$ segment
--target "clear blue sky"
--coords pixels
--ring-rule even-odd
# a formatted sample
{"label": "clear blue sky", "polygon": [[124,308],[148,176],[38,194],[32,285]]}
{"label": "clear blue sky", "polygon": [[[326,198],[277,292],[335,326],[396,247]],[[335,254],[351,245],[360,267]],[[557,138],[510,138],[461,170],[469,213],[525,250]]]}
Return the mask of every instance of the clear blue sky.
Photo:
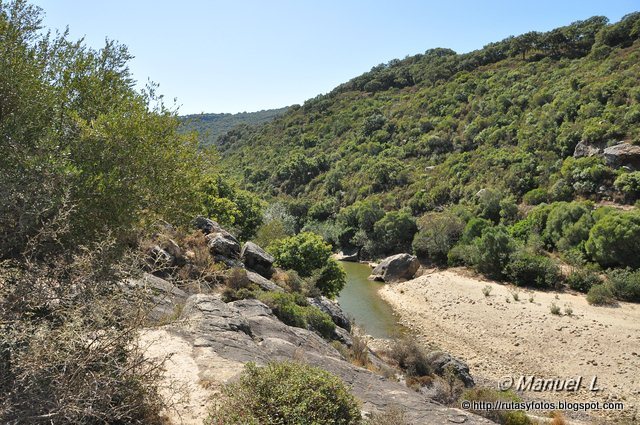
{"label": "clear blue sky", "polygon": [[150,79],[160,84],[160,91],[170,100],[176,97],[181,113],[253,111],[300,103],[370,69],[374,65],[421,52],[434,47],[449,47],[460,53],[475,50],[490,42],[533,30],[544,31],[595,15],[605,15],[613,22],[630,12],[640,9],[639,0],[577,1],[545,0],[528,1],[500,0],[485,1],[349,0],[184,0],[180,1],[150,0],[34,0],[46,13],[44,24],[51,28],[64,29],[68,24],[72,38],[85,36],[88,45],[101,48],[106,37],[126,44],[135,57],[130,66],[135,78],[142,83]]}

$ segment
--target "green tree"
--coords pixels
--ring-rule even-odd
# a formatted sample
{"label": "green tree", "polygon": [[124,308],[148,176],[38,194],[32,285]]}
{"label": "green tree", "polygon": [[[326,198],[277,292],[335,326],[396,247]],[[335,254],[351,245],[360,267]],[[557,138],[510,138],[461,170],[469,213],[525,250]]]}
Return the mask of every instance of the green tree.
{"label": "green tree", "polygon": [[411,215],[404,211],[395,211],[388,213],[381,219],[375,223],[373,233],[375,236],[375,248],[377,253],[384,255],[392,253],[407,252],[410,250],[412,240],[417,231],[417,227],[415,221]]}
{"label": "green tree", "polygon": [[429,213],[422,217],[418,221],[419,230],[415,235],[412,244],[415,254],[421,257],[428,258],[439,264],[446,264],[448,252],[461,237],[465,224],[458,216],[449,212],[443,212],[441,213]]}
{"label": "green tree", "polygon": [[636,268],[640,267],[640,257],[638,254],[640,251],[640,215],[636,212],[628,212],[624,213],[612,213],[605,216],[596,222],[589,232],[589,237],[585,244],[586,252],[603,267],[614,267],[619,266]]}
{"label": "green tree", "polygon": [[503,226],[498,226],[494,227],[489,227],[483,230],[481,237],[474,240],[475,252],[474,265],[480,272],[497,279],[503,279],[505,276],[505,268],[509,261],[512,254],[515,250],[515,244],[511,237]]}

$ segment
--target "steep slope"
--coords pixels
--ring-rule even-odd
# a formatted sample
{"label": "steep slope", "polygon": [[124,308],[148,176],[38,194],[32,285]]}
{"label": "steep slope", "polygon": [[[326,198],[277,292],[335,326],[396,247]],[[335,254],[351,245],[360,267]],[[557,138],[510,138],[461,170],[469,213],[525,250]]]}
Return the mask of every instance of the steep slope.
{"label": "steep slope", "polygon": [[184,115],[180,117],[181,124],[181,131],[186,132],[190,132],[195,131],[199,135],[202,146],[207,146],[215,144],[217,138],[237,126],[245,124],[251,126],[262,124],[271,121],[287,112],[288,107],[284,107],[276,109],[264,110],[253,112],[245,112],[233,114],[227,113],[214,114],[216,113]]}
{"label": "steep slope", "polygon": [[[622,140],[639,142],[640,94],[638,87],[640,69],[638,36],[639,14],[631,14],[615,25],[606,25],[606,18],[596,17],[545,33],[529,33],[494,43],[478,51],[460,55],[446,49],[437,49],[379,66],[324,95],[293,107],[283,116],[259,128],[238,128],[220,139],[220,148],[230,173],[243,178],[247,187],[260,193],[299,197],[314,203],[325,200],[328,216],[359,199],[379,199],[387,210],[410,206],[414,215],[471,197],[481,188],[491,187],[520,199],[532,189],[541,188],[553,199],[578,197],[613,198],[619,194],[597,190],[603,185],[610,188],[617,172],[606,166],[598,176],[572,176],[601,162],[563,166],[563,160],[573,155],[577,142],[605,145]],[[570,193],[562,192],[562,180],[572,186]]]}

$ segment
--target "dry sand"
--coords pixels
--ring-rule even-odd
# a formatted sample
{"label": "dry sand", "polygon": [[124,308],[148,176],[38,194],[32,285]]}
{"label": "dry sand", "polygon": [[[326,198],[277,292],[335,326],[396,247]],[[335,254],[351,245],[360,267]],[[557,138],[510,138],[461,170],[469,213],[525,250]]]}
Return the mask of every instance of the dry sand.
{"label": "dry sand", "polygon": [[[445,271],[436,271],[410,281],[384,286],[379,293],[399,315],[401,323],[413,330],[422,344],[432,344],[463,359],[469,364],[472,375],[485,384],[496,388],[502,377],[528,375],[544,378],[584,376],[583,387],[587,387],[593,376],[598,376],[597,384],[602,390],[595,393],[584,389],[576,393],[560,392],[528,392],[523,395],[534,399],[578,401],[623,401],[625,405],[624,417],[637,417],[640,404],[640,304],[622,303],[616,308],[590,306],[582,294],[532,291],[484,280],[463,269],[453,269]],[[553,302],[563,310],[561,316],[551,314],[550,308]],[[597,417],[620,417],[620,412],[609,414],[598,412]],[[486,286],[492,287],[490,296],[485,297],[482,290]],[[565,314],[566,306],[572,309],[572,315]],[[518,292],[518,302],[513,298],[513,292]]]}

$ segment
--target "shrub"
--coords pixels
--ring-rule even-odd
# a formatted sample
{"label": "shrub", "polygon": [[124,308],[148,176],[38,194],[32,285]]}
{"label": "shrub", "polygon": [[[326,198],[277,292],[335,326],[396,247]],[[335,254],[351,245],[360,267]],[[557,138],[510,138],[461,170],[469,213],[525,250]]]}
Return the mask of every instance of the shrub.
{"label": "shrub", "polygon": [[550,306],[550,310],[551,314],[556,315],[561,315],[561,309],[558,305],[553,302],[552,302]]}
{"label": "shrub", "polygon": [[482,289],[482,292],[485,297],[489,297],[491,293],[493,288],[489,285],[485,285]]}
{"label": "shrub", "polygon": [[611,305],[615,303],[614,295],[612,291],[607,284],[599,284],[591,287],[587,295],[587,303],[594,305]]}
{"label": "shrub", "polygon": [[291,362],[274,362],[260,368],[253,363],[247,364],[238,382],[225,386],[220,399],[216,400],[205,423],[209,425],[230,424],[244,425],[251,424],[270,425],[310,423],[320,425],[348,425],[361,423],[359,406],[357,401],[349,392],[347,388],[339,378],[321,369],[303,364]]}
{"label": "shrub", "polygon": [[548,201],[548,194],[546,190],[542,188],[537,188],[529,191],[523,196],[523,200],[526,204],[531,205],[538,205]]}
{"label": "shrub", "polygon": [[423,349],[418,345],[414,339],[404,338],[395,342],[390,349],[389,356],[396,361],[401,368],[411,377],[420,377],[432,375],[432,367],[430,363],[427,359],[427,356]]}
{"label": "shrub", "polygon": [[315,331],[322,336],[328,339],[333,336],[335,329],[335,325],[329,315],[323,312],[316,307],[309,305],[305,297],[298,293],[270,292],[261,292],[257,294],[258,299],[270,307],[275,315],[284,323],[291,326],[302,328],[308,328]]}
{"label": "shrub", "polygon": [[310,232],[304,232],[297,235],[274,242],[268,249],[272,252],[276,260],[276,264],[281,267],[295,270],[302,277],[313,277],[313,283],[322,294],[329,297],[335,297],[343,287],[346,281],[346,276],[341,266],[331,258],[331,247],[323,241],[322,237]]}
{"label": "shrub", "polygon": [[567,283],[570,288],[582,292],[587,293],[592,286],[602,284],[603,282],[601,278],[595,273],[584,269],[578,269],[580,270],[575,270],[570,273],[566,280]]}
{"label": "shrub", "polygon": [[640,198],[640,171],[631,172],[622,174],[614,181],[614,186],[617,190],[621,192],[627,202],[632,203]]}
{"label": "shrub", "polygon": [[370,418],[365,423],[365,425],[410,425],[410,422],[406,419],[404,410],[398,407],[392,406],[384,411],[372,414]]}
{"label": "shrub", "polygon": [[279,267],[286,269],[292,269],[296,271],[303,277],[307,277],[311,275],[313,271],[324,266],[331,254],[331,248],[319,235],[309,232],[303,232],[298,234],[275,242],[269,245],[268,249],[274,256]]}
{"label": "shrub", "polygon": [[472,241],[476,238],[481,236],[484,229],[492,226],[492,222],[488,220],[480,218],[471,218],[466,225],[463,231],[462,237],[462,241],[467,243]]}
{"label": "shrub", "polygon": [[524,250],[520,250],[512,255],[505,269],[506,274],[515,285],[522,286],[529,286],[546,288],[558,286],[561,276],[559,268],[554,264],[552,260],[544,256],[532,254]]}
{"label": "shrub", "polygon": [[337,296],[344,287],[346,280],[346,273],[340,264],[334,258],[329,258],[325,266],[321,268],[315,281],[315,287],[324,295],[330,298]]}
{"label": "shrub", "polygon": [[590,210],[585,204],[574,202],[569,203],[562,202],[553,204],[546,221],[546,227],[544,233],[545,240],[552,246],[557,247],[562,250],[566,250],[577,245],[588,238],[590,228],[594,224],[591,215]]}
{"label": "shrub", "polygon": [[632,270],[628,268],[626,269],[615,269],[610,271],[607,275],[609,281],[608,285],[616,298],[620,300],[635,302],[640,302],[640,270]]}
{"label": "shrub", "polygon": [[375,223],[373,233],[375,236],[375,245],[376,253],[382,255],[401,252],[408,252],[411,247],[411,243],[416,232],[417,228],[415,221],[408,212],[401,211],[388,212],[382,219]]}
{"label": "shrub", "polygon": [[419,231],[415,234],[412,245],[415,254],[421,257],[428,258],[436,263],[445,264],[447,260],[448,253],[461,236],[465,225],[463,221],[456,215],[444,212],[442,213],[431,213],[424,216],[419,220]]}
{"label": "shrub", "polygon": [[603,267],[613,267],[617,266],[638,268],[640,265],[640,233],[640,215],[636,212],[626,212],[624,213],[611,213],[598,220],[589,233],[589,237],[585,245],[586,252]]}
{"label": "shrub", "polygon": [[481,237],[475,240],[474,244],[476,249],[475,256],[473,260],[474,265],[478,271],[496,279],[500,279],[504,278],[504,270],[509,261],[510,256],[516,248],[513,240],[508,234],[503,226],[487,228],[483,231]]}

